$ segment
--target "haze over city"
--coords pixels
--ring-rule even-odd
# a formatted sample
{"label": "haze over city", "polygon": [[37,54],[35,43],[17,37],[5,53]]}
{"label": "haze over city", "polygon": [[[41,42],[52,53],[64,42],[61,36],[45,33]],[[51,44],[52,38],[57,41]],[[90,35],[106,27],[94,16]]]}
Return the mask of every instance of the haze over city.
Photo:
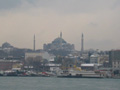
{"label": "haze over city", "polygon": [[75,48],[80,51],[81,45],[81,36],[82,32],[84,35],[84,39],[85,49],[91,49],[89,48],[105,50],[118,49],[120,48],[120,41],[119,43],[120,33],[120,0],[0,0],[0,47],[4,42],[8,42],[12,45],[21,48],[33,48],[33,39],[34,33],[36,36],[36,48],[39,49],[43,48],[43,44],[52,42],[54,39],[58,37],[61,31],[62,31],[64,40],[65,40],[69,43],[75,44]]}

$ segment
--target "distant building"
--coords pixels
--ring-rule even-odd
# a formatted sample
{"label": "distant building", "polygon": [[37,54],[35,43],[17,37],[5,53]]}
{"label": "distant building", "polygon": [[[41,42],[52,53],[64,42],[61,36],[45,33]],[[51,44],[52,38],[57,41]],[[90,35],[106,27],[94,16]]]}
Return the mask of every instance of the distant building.
{"label": "distant building", "polygon": [[103,64],[105,68],[106,67],[109,67],[109,55],[100,55],[99,58],[99,64]]}
{"label": "distant building", "polygon": [[[12,70],[13,68],[21,68],[22,62],[21,62],[17,60],[2,60],[1,58],[0,63],[0,70],[3,71],[8,70]],[[20,67],[18,67],[18,66],[19,66]]]}
{"label": "distant building", "polygon": [[96,54],[94,54],[90,56],[90,63],[99,63],[99,57],[98,56],[100,55]]}
{"label": "distant building", "polygon": [[56,50],[61,50],[70,51],[74,51],[75,49],[74,48],[74,44],[70,44],[65,41],[62,37],[62,33],[61,31],[60,35],[61,36],[52,41],[52,43],[46,44],[44,44],[43,48],[45,51]]}
{"label": "distant building", "polygon": [[113,50],[109,51],[109,62],[113,69],[120,69],[120,50]]}
{"label": "distant building", "polygon": [[56,71],[60,69],[61,64],[57,64],[49,63],[44,65],[48,68],[49,71]]}
{"label": "distant building", "polygon": [[103,66],[100,64],[81,64],[81,69],[83,70],[90,71],[93,70],[91,71],[96,70],[99,68]]}
{"label": "distant building", "polygon": [[14,48],[12,45],[7,42],[6,42],[2,44],[2,50],[6,52],[9,52],[13,50]]}
{"label": "distant building", "polygon": [[2,44],[2,48],[12,48],[14,47],[7,42],[6,42]]}

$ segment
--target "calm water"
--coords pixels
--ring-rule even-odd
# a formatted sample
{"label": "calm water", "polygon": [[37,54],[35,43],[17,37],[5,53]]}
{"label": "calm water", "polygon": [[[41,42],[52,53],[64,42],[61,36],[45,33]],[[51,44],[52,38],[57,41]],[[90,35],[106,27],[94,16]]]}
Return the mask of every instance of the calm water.
{"label": "calm water", "polygon": [[95,79],[79,78],[62,78],[40,77],[0,77],[0,90],[120,90],[120,79]]}

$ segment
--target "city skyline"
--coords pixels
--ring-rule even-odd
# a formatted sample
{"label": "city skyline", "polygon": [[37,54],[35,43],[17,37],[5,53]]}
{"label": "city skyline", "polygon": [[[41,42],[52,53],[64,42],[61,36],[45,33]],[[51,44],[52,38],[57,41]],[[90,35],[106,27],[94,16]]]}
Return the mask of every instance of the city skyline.
{"label": "city skyline", "polygon": [[36,38],[36,49],[40,49],[43,48],[43,44],[52,42],[55,38],[59,36],[59,32],[62,31],[63,35],[63,39],[64,39],[69,43],[75,44],[75,49],[77,50],[81,50],[81,35],[83,32],[84,36],[84,49],[90,49],[90,48],[103,50],[120,49],[119,35],[120,31],[120,25],[119,27],[120,19],[120,1],[118,0],[98,0],[69,0],[63,1],[65,0],[58,0],[60,1],[53,0],[49,1],[47,0],[41,1],[43,0],[21,0],[17,1],[13,0],[0,0],[0,26],[1,24],[0,31],[0,44],[1,46],[4,42],[8,42],[12,45],[16,47],[23,48],[29,48],[33,49],[33,37],[34,33],[36,35],[35,40]]}

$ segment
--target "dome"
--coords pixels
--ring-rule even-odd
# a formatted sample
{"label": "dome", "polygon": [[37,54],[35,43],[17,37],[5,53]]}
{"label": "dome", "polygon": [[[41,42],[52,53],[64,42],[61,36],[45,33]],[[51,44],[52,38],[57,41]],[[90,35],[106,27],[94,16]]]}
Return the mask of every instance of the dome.
{"label": "dome", "polygon": [[6,42],[2,44],[2,48],[11,48],[12,46],[8,43]]}
{"label": "dome", "polygon": [[67,43],[64,39],[60,38],[56,38],[53,42],[52,40],[52,43],[58,43],[58,44],[62,42],[63,43]]}

